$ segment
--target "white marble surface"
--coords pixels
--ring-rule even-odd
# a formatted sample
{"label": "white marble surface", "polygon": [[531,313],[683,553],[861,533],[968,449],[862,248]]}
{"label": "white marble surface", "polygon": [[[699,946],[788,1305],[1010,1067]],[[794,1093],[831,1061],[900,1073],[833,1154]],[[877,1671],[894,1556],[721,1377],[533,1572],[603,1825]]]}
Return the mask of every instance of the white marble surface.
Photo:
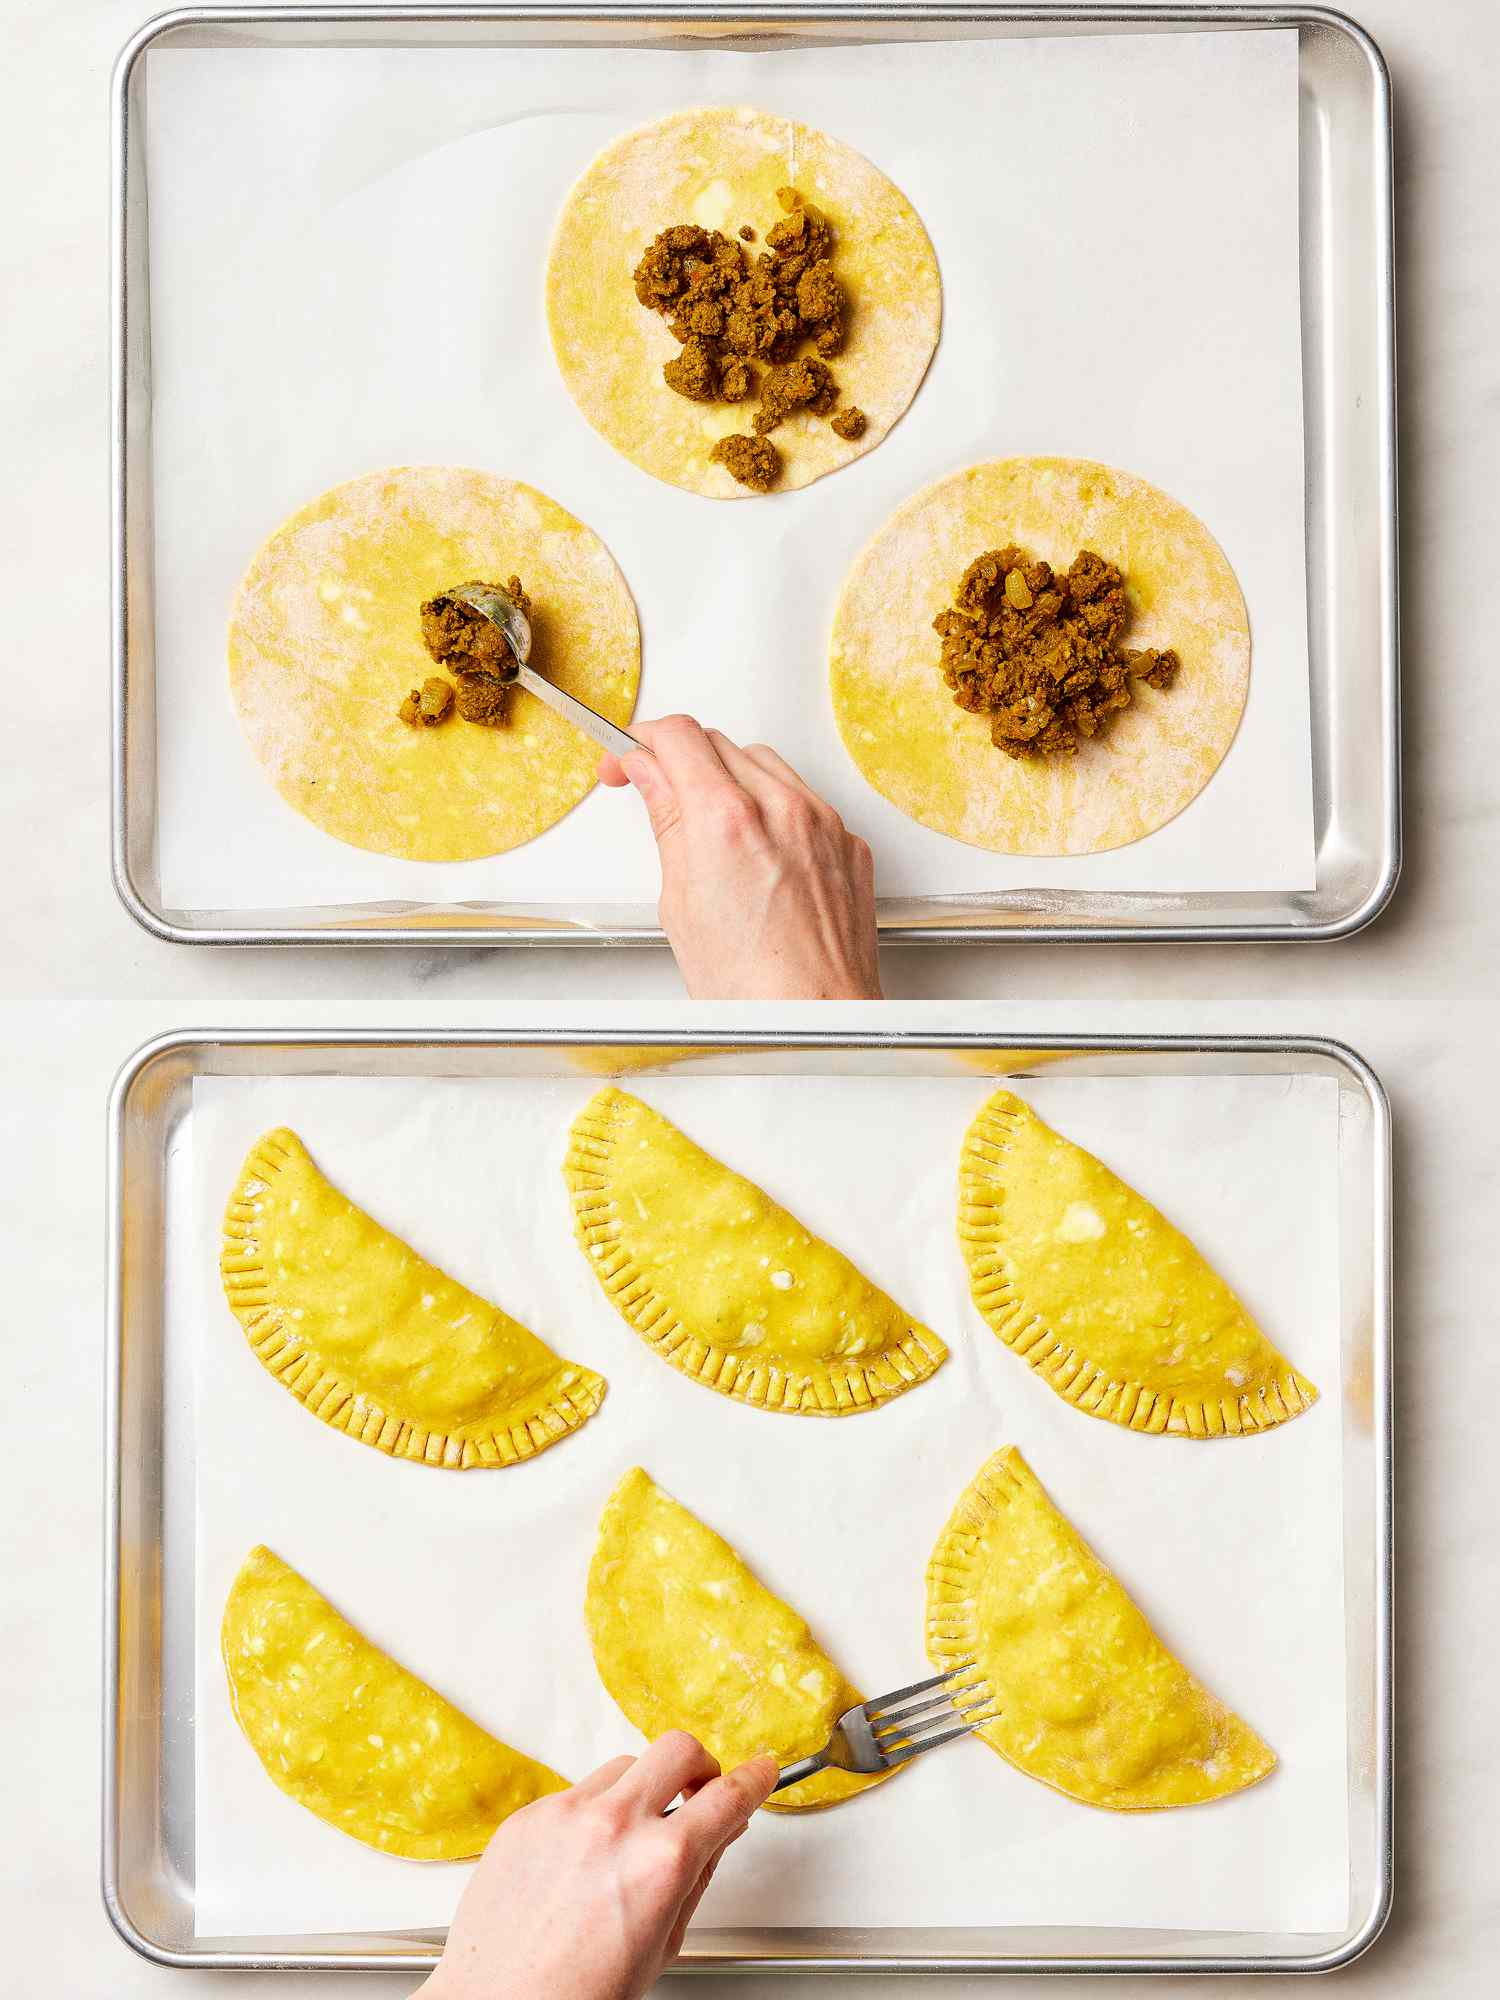
{"label": "white marble surface", "polygon": [[[12,725],[3,803],[12,908],[1,1011],[10,1139],[0,1169],[8,1242],[5,1448],[0,1454],[0,1729],[3,1733],[0,1993],[78,1996],[239,1992],[232,1976],[164,1972],[136,1959],[109,1932],[96,1892],[99,1479],[104,1090],[117,1063],[146,1035],[183,1024],[485,1024],[596,1017],[607,1003],[637,999],[660,1025],[677,982],[661,957],[483,954],[236,955],[159,946],[116,906],[106,870],[106,71],[146,0],[5,0],[0,159],[7,241],[1,553],[14,669],[56,678],[23,734]],[[1477,1994],[1500,1942],[1493,1661],[1500,1650],[1500,1460],[1486,1434],[1500,1395],[1496,1267],[1495,872],[1500,863],[1500,729],[1465,706],[1475,678],[1493,674],[1493,643],[1470,623],[1492,587],[1500,306],[1493,219],[1500,139],[1487,79],[1500,61],[1500,18],[1488,0],[1365,0],[1363,16],[1392,62],[1398,114],[1408,812],[1406,877],[1392,912],[1363,938],[1330,947],[892,954],[887,986],[898,1002],[983,1000],[995,1026],[1323,1031],[1351,1040],[1383,1073],[1396,1103],[1399,1178],[1400,1708],[1398,1902],[1389,1934],[1343,1982],[1375,1997]],[[400,1994],[402,1981],[309,1975],[275,1983],[278,1994]],[[841,1988],[863,2000],[911,1987],[900,1981]],[[784,1981],[788,1996],[832,1989]],[[717,1980],[681,1990],[728,1996]]]}

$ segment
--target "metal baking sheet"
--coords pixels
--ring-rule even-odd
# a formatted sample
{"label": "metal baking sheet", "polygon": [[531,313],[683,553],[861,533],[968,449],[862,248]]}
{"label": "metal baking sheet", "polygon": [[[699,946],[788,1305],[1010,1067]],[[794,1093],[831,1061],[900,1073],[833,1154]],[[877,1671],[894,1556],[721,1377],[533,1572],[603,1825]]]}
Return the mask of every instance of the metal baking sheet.
{"label": "metal baking sheet", "polygon": [[1315,7],[1164,7],[1122,14],[1105,7],[929,6],[883,9],[800,3],[761,9],[752,3],[726,12],[711,5],[180,9],[146,25],[122,53],[114,78],[114,629],[113,872],[125,906],[153,934],[178,943],[557,944],[661,944],[661,932],[627,912],[391,903],[236,911],[166,908],[158,889],[148,193],[144,166],[151,52],[189,47],[611,45],[763,47],[1093,33],[1165,34],[1265,27],[1297,30],[1299,51],[1300,187],[1308,626],[1316,886],[1307,892],[1180,894],[1039,890],[935,900],[930,918],[919,900],[886,908],[881,933],[888,942],[1332,939],[1358,931],[1386,906],[1400,870],[1400,813],[1389,81],[1377,47],[1346,17]]}
{"label": "metal baking sheet", "polygon": [[717,1931],[693,1945],[681,1971],[1162,1972],[1321,1971],[1349,1963],[1377,1937],[1390,1907],[1392,1884],[1390,1125],[1381,1083],[1355,1053],[1334,1042],[1310,1039],[1010,1035],[1001,1047],[980,1033],[912,1034],[897,1029],[876,1033],[625,1034],[215,1031],[168,1036],[145,1045],[123,1068],[111,1098],[103,1891],[111,1921],[134,1949],[164,1965],[424,1971],[436,1958],[435,1934],[198,1937],[194,1917],[194,1731],[193,1596],[195,1513],[191,1355],[167,1302],[183,1278],[187,1231],[167,1197],[184,1171],[195,1076],[597,1077],[613,1066],[608,1050],[648,1051],[657,1073],[883,1077],[1057,1074],[1191,1077],[1251,1073],[1329,1077],[1337,1083],[1342,1457],[1350,1920],[1333,1935],[1013,1928]]}

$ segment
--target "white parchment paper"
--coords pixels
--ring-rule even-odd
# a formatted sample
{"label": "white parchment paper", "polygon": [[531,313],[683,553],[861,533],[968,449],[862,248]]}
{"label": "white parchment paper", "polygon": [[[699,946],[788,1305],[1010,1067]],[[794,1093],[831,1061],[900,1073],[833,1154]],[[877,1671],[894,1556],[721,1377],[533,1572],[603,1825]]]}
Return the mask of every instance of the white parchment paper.
{"label": "white parchment paper", "polygon": [[[233,1721],[217,1645],[222,1602],[243,1555],[263,1540],[316,1583],[364,1632],[500,1736],[574,1777],[640,1740],[598,1683],[581,1611],[598,1510],[622,1472],[637,1463],[738,1547],[768,1584],[798,1607],[854,1681],[872,1693],[921,1677],[924,1564],[961,1488],[993,1448],[1017,1441],[1058,1503],[1121,1577],[1168,1643],[1279,1751],[1280,1769],[1253,1791],[1206,1807],[1125,1818],[1081,1806],[1018,1774],[981,1743],[954,1744],[844,1809],[760,1825],[709,1891],[702,1926],[1080,1925],[1326,1931],[1346,1921],[1348,1897],[1337,1282],[1336,1087],[1330,1079],[1028,1079],[1023,1091],[1042,1113],[1136,1182],[1190,1232],[1324,1396],[1312,1413],[1265,1437],[1205,1445],[1126,1434],[1068,1408],[1000,1344],[971,1306],[953,1224],[960,1135],[990,1086],[982,1080],[665,1077],[626,1083],[772,1191],[946,1338],[952,1357],[932,1380],[878,1413],[835,1422],[772,1417],[722,1399],[663,1364],[613,1311],[576,1246],[560,1168],[566,1128],[592,1081],[197,1080],[191,1129],[198,1285],[197,1922],[200,1935],[437,1927],[449,1919],[467,1870],[382,1857],[338,1833],[274,1789]],[[216,1265],[222,1204],[252,1140],[278,1122],[294,1124],[334,1182],[434,1259],[610,1381],[602,1412],[573,1438],[515,1470],[457,1475],[393,1462],[318,1423],[259,1365],[222,1298]]]}
{"label": "white parchment paper", "polygon": [[[539,485],[602,534],[631,582],[643,622],[642,716],[688,708],[743,740],[770,739],[873,841],[886,904],[1029,889],[1189,892],[1310,888],[1314,881],[1303,530],[1296,34],[1269,32],[863,46],[758,54],[629,49],[167,50],[148,59],[161,893],[169,908],[222,909],[397,902],[541,906],[601,921],[649,918],[657,876],[643,817],[630,801],[596,792],[565,822],[513,854],[456,865],[408,863],[343,847],[284,806],[241,738],[226,686],[225,623],[235,584],[258,545],[293,510],[331,484],[393,462],[469,463]],[[827,692],[826,641],[837,592],[853,556],[902,501],[931,480],[973,460],[1018,452],[1091,456],[1148,477],[1194,509],[1220,541],[1246,592],[1254,644],[1249,704],[1235,745],[1207,789],[1173,824],[1114,854],[1052,861],[988,855],[915,824],[867,787],[840,745]],[[938,250],[946,296],[942,344],[910,414],[875,452],[806,490],[765,501],[711,503],[653,481],[591,432],[561,384],[542,320],[542,273],[554,219],[575,177],[618,132],[687,104],[752,101],[825,127],[881,164],[917,206]]]}

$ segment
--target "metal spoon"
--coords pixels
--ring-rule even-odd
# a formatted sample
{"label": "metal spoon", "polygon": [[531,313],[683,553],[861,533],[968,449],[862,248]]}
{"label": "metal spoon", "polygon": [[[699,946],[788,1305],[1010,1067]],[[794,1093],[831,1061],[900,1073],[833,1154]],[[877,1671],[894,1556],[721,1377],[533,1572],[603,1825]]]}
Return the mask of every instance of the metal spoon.
{"label": "metal spoon", "polygon": [[645,747],[639,741],[531,669],[528,663],[532,640],[530,623],[520,608],[504,591],[469,584],[444,594],[474,610],[500,628],[515,662],[514,680],[618,758]]}

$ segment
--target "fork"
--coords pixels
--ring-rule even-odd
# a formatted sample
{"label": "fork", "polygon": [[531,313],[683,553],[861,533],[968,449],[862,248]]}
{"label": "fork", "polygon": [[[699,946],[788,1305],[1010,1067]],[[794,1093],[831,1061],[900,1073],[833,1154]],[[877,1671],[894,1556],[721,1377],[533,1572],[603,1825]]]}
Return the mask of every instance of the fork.
{"label": "fork", "polygon": [[992,1691],[982,1679],[963,1682],[962,1677],[976,1672],[975,1662],[966,1661],[936,1676],[850,1708],[840,1716],[824,1749],[784,1767],[773,1790],[779,1791],[831,1766],[861,1775],[873,1775],[888,1771],[918,1755],[963,1736],[999,1714]]}

